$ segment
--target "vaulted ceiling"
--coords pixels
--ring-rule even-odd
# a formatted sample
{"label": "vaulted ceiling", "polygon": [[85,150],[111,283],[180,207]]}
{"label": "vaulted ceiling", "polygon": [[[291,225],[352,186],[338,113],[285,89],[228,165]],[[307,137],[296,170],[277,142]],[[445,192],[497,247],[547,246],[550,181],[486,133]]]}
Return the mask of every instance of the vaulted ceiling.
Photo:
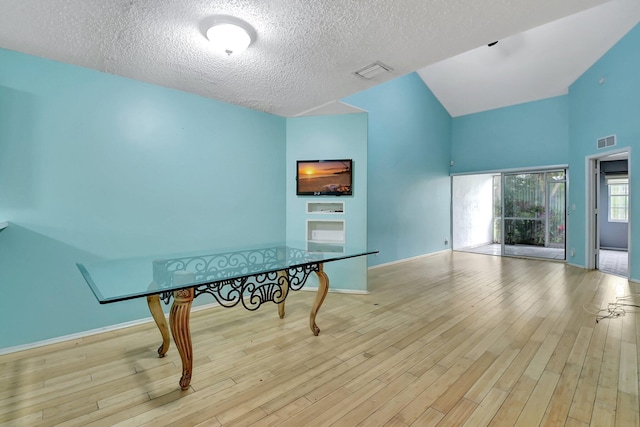
{"label": "vaulted ceiling", "polygon": [[499,40],[497,44],[490,46],[485,45],[420,69],[418,73],[453,117],[566,94],[570,85],[640,21],[640,0],[618,0],[569,16]]}
{"label": "vaulted ceiling", "polygon": [[[283,116],[338,113],[352,110],[337,100],[416,70],[451,114],[455,116],[563,93],[568,85],[638,22],[638,0],[488,0],[473,2],[462,0],[313,0],[224,0],[1,0],[0,5],[0,47],[176,89]],[[207,21],[216,15],[231,15],[250,23],[258,36],[245,53],[230,56],[214,52],[205,36]],[[390,67],[391,71],[364,80],[353,72],[377,60]],[[492,41],[500,42],[490,49],[486,45]]]}

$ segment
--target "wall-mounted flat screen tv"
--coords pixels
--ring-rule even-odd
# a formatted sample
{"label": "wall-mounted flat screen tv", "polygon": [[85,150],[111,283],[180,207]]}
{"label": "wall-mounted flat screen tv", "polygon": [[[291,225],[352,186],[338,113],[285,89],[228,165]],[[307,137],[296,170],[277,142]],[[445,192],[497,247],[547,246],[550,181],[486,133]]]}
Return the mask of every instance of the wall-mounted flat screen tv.
{"label": "wall-mounted flat screen tv", "polygon": [[348,196],[352,195],[353,163],[351,159],[340,159],[336,160],[301,160],[297,161],[297,173],[296,177],[297,183],[297,195],[320,196],[328,195],[333,196]]}

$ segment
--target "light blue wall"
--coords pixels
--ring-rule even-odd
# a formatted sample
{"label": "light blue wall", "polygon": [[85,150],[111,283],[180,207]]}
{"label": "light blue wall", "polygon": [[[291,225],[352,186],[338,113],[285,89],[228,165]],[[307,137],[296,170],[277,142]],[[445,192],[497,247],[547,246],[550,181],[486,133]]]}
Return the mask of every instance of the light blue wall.
{"label": "light blue wall", "polygon": [[450,169],[454,173],[475,172],[567,164],[569,143],[568,108],[567,95],[453,118],[452,157],[455,165]]}
{"label": "light blue wall", "polygon": [[[634,148],[640,144],[640,30],[638,26],[570,87],[569,95],[452,119],[415,72],[347,98],[343,101],[369,111],[367,115],[285,119],[164,88],[0,49],[0,219],[13,223],[0,233],[0,324],[7,325],[0,336],[0,349],[149,316],[145,305],[137,301],[99,306],[74,266],[76,261],[153,252],[272,241],[303,236],[304,201],[295,196],[295,159],[300,158],[355,158],[354,198],[347,198],[347,214],[361,215],[363,202],[369,218],[347,219],[347,240],[365,239],[370,248],[380,249],[380,255],[369,260],[371,266],[449,248],[443,244],[450,231],[450,172],[458,173],[564,164],[570,164],[570,190],[567,246],[577,252],[568,262],[585,266],[585,156],[597,154],[595,140],[616,133],[619,146],[631,149],[630,173],[640,170]],[[640,277],[640,250],[632,250],[640,238],[640,226],[632,227],[630,268],[632,280]],[[640,186],[631,184],[631,219],[639,225]],[[332,287],[361,290],[367,285],[342,283],[332,279]],[[365,190],[365,202],[358,195]]]}
{"label": "light blue wall", "polygon": [[[452,159],[456,162],[451,172],[458,173],[569,164],[569,190],[567,228],[568,263],[585,267],[586,199],[585,179],[586,169],[586,157],[607,153],[596,149],[596,139],[616,133],[619,144],[614,149],[629,148],[631,154],[630,171],[640,170],[637,166],[639,160],[634,157],[634,147],[640,146],[640,78],[640,27],[636,26],[571,86],[568,95],[460,117],[453,119]],[[630,278],[640,280],[640,251],[634,251],[634,242],[640,242],[640,227],[633,227],[633,222],[639,222],[639,210],[634,208],[640,198],[640,187],[631,182],[631,241]]]}
{"label": "light blue wall", "polygon": [[379,256],[369,260],[370,265],[382,264],[447,249],[451,246],[443,244],[446,238],[450,243],[450,186],[449,169],[451,130],[451,117],[415,72],[346,98],[342,101],[368,111],[368,147],[368,247],[380,250]]}
{"label": "light blue wall", "polygon": [[99,306],[75,266],[75,261],[201,248],[239,245],[283,240],[285,235],[286,203],[285,189],[286,119],[153,85],[0,49],[0,218],[12,223],[0,233],[0,283],[4,294],[0,300],[0,349],[150,316],[143,300]]}
{"label": "light blue wall", "polygon": [[[326,116],[291,118],[287,120],[287,160],[286,164],[287,240],[302,241],[306,239],[306,220],[343,220],[345,224],[345,245],[350,247],[367,248],[367,117],[365,113]],[[336,197],[296,196],[296,160],[321,160],[324,159],[353,159],[353,195]],[[325,266],[330,282],[330,289],[363,291],[367,289],[366,270],[368,261],[363,257],[330,263]],[[306,207],[308,202],[344,202],[344,214],[306,214]],[[316,277],[312,276],[308,282],[309,287],[317,286]]]}
{"label": "light blue wall", "polygon": [[[631,175],[640,173],[640,77],[640,26],[636,25],[633,29],[570,87],[569,95],[570,115],[570,149],[569,162],[571,173],[569,206],[571,206],[568,227],[568,248],[575,248],[575,256],[567,260],[571,263],[582,266],[586,265],[585,253],[586,213],[585,205],[586,197],[585,181],[586,157],[607,153],[596,149],[596,142],[598,138],[614,134],[618,137],[616,149],[628,147],[631,153],[629,165]],[[632,176],[630,187],[631,216],[630,267],[630,278],[636,281],[640,281],[640,210],[637,206],[640,199],[640,185],[635,185],[637,177]]]}

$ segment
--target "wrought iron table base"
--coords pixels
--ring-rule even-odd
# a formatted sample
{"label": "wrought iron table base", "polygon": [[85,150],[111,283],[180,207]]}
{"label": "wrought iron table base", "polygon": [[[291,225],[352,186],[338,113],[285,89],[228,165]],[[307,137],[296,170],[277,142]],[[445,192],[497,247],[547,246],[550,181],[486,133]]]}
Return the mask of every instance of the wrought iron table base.
{"label": "wrought iron table base", "polygon": [[[232,304],[224,304],[231,301],[224,299],[220,300],[220,284],[210,285],[202,285],[174,291],[168,294],[156,294],[147,297],[149,309],[162,336],[163,341],[157,352],[161,359],[167,353],[170,344],[169,331],[160,302],[161,297],[167,304],[172,295],[174,300],[170,311],[169,320],[171,332],[182,362],[182,375],[179,383],[182,390],[188,389],[192,378],[193,358],[192,341],[190,331],[190,315],[193,299],[203,293],[208,293],[214,296],[224,307],[230,307],[240,302],[249,310],[256,310],[263,302],[272,301],[277,304],[279,318],[285,318],[285,299],[290,289],[297,290],[301,289],[310,272],[314,271],[318,278],[318,290],[310,312],[309,324],[312,332],[316,337],[321,331],[316,323],[316,316],[326,297],[329,287],[328,277],[324,271],[322,262],[299,268],[291,273],[286,270],[275,272],[275,283],[253,287],[243,282],[241,287],[242,291],[249,289],[248,304],[244,300],[244,292],[238,293],[239,298],[233,300]],[[262,287],[268,288],[268,292],[259,292],[256,297],[256,290]],[[294,273],[302,273],[302,278]]]}

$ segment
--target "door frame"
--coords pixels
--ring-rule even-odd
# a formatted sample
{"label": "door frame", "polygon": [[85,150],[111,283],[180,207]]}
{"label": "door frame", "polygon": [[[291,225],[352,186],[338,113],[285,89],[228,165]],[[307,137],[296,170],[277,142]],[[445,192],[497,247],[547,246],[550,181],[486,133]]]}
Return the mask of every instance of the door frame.
{"label": "door frame", "polygon": [[[631,260],[632,242],[631,238],[632,218],[632,206],[633,202],[631,196],[632,179],[631,178],[631,147],[625,147],[595,154],[585,157],[585,219],[585,267],[588,269],[598,269],[599,265],[598,259],[600,246],[600,223],[601,217],[604,213],[599,212],[600,196],[600,182],[599,178],[600,166],[600,162],[604,160],[615,160],[619,157],[620,160],[627,159],[629,184],[628,241],[628,247],[627,256]],[[626,276],[630,277],[631,262]]]}
{"label": "door frame", "polygon": [[[568,258],[567,248],[569,236],[569,229],[568,225],[569,219],[569,203],[570,189],[569,164],[559,164],[555,165],[539,166],[514,168],[494,169],[476,171],[450,173],[450,194],[453,196],[453,181],[455,177],[469,175],[501,175],[501,192],[503,191],[504,181],[504,174],[542,172],[561,170],[565,170],[565,256],[563,262],[567,262]],[[452,196],[450,199],[450,225],[449,234],[450,250],[455,251],[454,242],[454,223],[453,219],[454,201]],[[501,256],[504,256],[504,219],[501,222]],[[501,207],[502,215],[504,218],[504,197],[501,197]]]}

